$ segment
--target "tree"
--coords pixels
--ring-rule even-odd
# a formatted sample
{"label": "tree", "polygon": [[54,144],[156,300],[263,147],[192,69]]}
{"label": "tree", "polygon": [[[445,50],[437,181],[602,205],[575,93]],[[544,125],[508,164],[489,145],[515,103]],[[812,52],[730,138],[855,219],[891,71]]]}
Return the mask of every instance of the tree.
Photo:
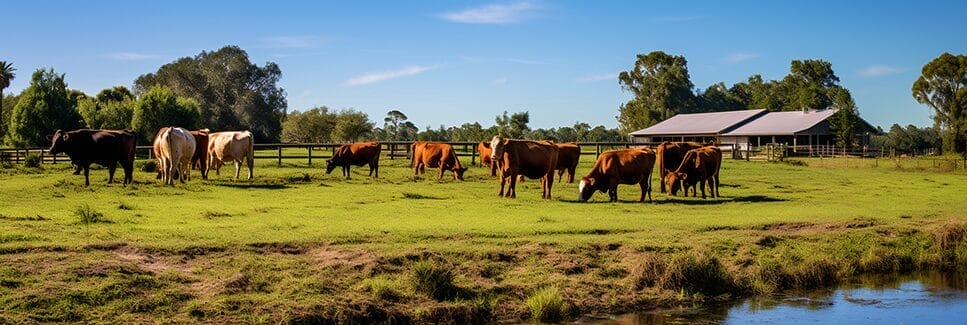
{"label": "tree", "polygon": [[134,108],[131,126],[140,136],[143,143],[149,143],[156,133],[161,127],[176,126],[191,129],[197,128],[197,124],[200,119],[200,108],[194,100],[189,98],[177,97],[171,90],[166,87],[158,85],[151,88],[140,97]]}
{"label": "tree", "polygon": [[78,99],[77,109],[87,127],[97,129],[124,129],[131,128],[131,124],[133,116],[134,108],[137,103],[136,99],[130,91],[124,86],[117,86],[105,89],[100,92],[93,98]]}
{"label": "tree", "polygon": [[914,83],[912,87],[913,96],[919,103],[928,105],[937,113],[933,116],[936,126],[940,129],[942,134],[944,151],[963,154],[967,155],[967,86],[967,55],[954,55],[946,52],[923,66],[921,75]]}
{"label": "tree", "polygon": [[116,86],[114,87],[105,89],[99,92],[95,97],[98,102],[102,103],[117,102],[121,102],[135,99],[135,97],[131,91],[127,87],[121,86]]}
{"label": "tree", "polygon": [[740,106],[749,109],[765,109],[771,111],[780,111],[783,105],[780,96],[777,95],[778,85],[777,81],[764,81],[760,75],[756,74],[748,78],[746,82],[735,83],[729,90],[740,102]]}
{"label": "tree", "polygon": [[529,123],[529,112],[518,112],[508,116],[505,110],[502,115],[497,115],[495,120],[499,136],[518,139],[523,138],[530,132]]}
{"label": "tree", "polygon": [[268,61],[262,68],[251,63],[246,52],[237,46],[227,46],[212,52],[205,51],[194,57],[185,57],[163,66],[156,72],[139,76],[135,82],[135,93],[141,94],[155,85],[164,85],[171,89],[176,95],[193,99],[200,105],[202,120],[200,124],[214,130],[251,130],[257,142],[275,142],[280,139],[282,118],[286,115],[287,105],[284,90],[276,85],[281,77],[281,71],[277,64]]}
{"label": "tree", "polygon": [[475,122],[473,123],[465,123],[458,127],[451,127],[450,132],[452,141],[461,142],[471,142],[488,141],[496,134],[487,129],[483,129],[480,123]]}
{"label": "tree", "polygon": [[726,87],[724,83],[720,82],[710,86],[704,91],[699,94],[696,99],[697,102],[692,111],[705,112],[716,112],[746,109],[746,106],[738,95],[732,93],[730,89]]}
{"label": "tree", "polygon": [[645,55],[639,54],[632,70],[619,73],[618,78],[623,89],[631,92],[634,97],[619,108],[618,122],[622,130],[628,132],[647,127],[679,113],[688,111],[693,102],[693,85],[689,78],[687,62],[683,56],[673,56],[660,51],[655,51]]}
{"label": "tree", "polygon": [[834,73],[831,63],[823,60],[793,60],[791,63],[790,72],[779,84],[778,96],[782,102],[782,111],[793,111],[805,109],[823,109],[830,108],[834,103],[834,98],[837,94],[838,89],[844,89],[838,84],[839,79]]}
{"label": "tree", "polygon": [[331,141],[332,133],[337,121],[337,115],[329,111],[328,107],[323,106],[313,108],[303,112],[295,112],[289,113],[282,125],[282,132],[281,139],[285,142],[308,143],[323,143]]}
{"label": "tree", "polygon": [[384,118],[384,126],[383,130],[385,133],[386,140],[395,141],[406,141],[415,139],[419,129],[411,122],[407,121],[407,116],[398,110],[392,110],[387,113],[387,117]]}
{"label": "tree", "polygon": [[[16,69],[12,65],[12,64],[5,61],[0,61],[0,125],[2,125],[4,120],[3,119],[5,116],[4,112],[3,99],[3,90],[9,87],[12,80],[15,79],[15,73]],[[4,133],[0,133],[1,137]]]}
{"label": "tree", "polygon": [[842,88],[833,89],[833,109],[837,109],[830,120],[830,125],[835,139],[838,146],[846,148],[854,146],[854,134],[860,118],[854,102],[847,89]]}
{"label": "tree", "polygon": [[374,125],[369,119],[367,114],[351,109],[345,109],[338,113],[331,137],[333,141],[350,142],[355,142],[365,136],[370,134],[373,130]]}
{"label": "tree", "polygon": [[46,137],[59,129],[68,130],[77,129],[80,125],[80,117],[68,96],[68,91],[63,74],[56,74],[53,69],[39,69],[34,72],[29,86],[21,93],[19,101],[13,110],[9,124],[9,131],[4,138],[7,144],[18,147],[33,146],[44,146],[50,144]]}
{"label": "tree", "polygon": [[3,141],[3,138],[8,132],[9,123],[13,108],[16,106],[19,101],[19,95],[7,95],[1,99],[2,103],[0,106],[9,108],[8,109],[0,110],[0,120],[4,121],[4,123],[0,123],[0,145]]}

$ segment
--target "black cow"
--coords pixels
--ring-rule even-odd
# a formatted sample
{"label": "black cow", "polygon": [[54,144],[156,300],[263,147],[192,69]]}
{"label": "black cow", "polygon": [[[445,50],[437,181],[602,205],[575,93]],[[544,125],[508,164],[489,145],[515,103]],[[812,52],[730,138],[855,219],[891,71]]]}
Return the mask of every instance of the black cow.
{"label": "black cow", "polygon": [[72,163],[83,169],[85,180],[85,185],[89,187],[89,170],[90,164],[95,163],[107,167],[109,172],[109,183],[113,182],[114,173],[118,163],[123,168],[125,175],[123,185],[133,182],[133,169],[135,153],[136,135],[132,130],[103,130],[81,129],[73,131],[67,131],[57,130],[51,138],[52,144],[48,152],[53,155],[64,153],[71,159]]}

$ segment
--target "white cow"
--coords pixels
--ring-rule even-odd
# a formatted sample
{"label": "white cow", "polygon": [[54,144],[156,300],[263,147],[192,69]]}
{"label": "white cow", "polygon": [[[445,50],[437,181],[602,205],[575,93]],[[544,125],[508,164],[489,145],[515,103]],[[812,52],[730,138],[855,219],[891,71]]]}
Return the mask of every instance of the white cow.
{"label": "white cow", "polygon": [[196,144],[194,137],[188,130],[178,127],[169,127],[161,130],[155,140],[154,145],[157,149],[158,157],[163,177],[163,180],[166,185],[173,185],[176,176],[182,184],[186,180],[190,180],[191,159],[195,150]]}
{"label": "white cow", "polygon": [[216,171],[216,175],[220,175],[219,172],[220,167],[227,161],[233,161],[236,170],[235,177],[238,180],[240,173],[242,160],[245,159],[248,167],[248,179],[253,179],[254,145],[253,135],[248,131],[228,131],[224,132],[209,133],[208,154],[208,171],[214,167]]}

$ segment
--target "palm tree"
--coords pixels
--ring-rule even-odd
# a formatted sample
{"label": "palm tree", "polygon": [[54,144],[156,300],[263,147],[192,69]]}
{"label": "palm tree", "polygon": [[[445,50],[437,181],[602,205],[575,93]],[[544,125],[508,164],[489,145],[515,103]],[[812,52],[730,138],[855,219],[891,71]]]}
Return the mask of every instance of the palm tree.
{"label": "palm tree", "polygon": [[2,121],[3,111],[2,103],[3,97],[3,89],[9,87],[10,83],[15,77],[15,73],[16,69],[12,65],[12,64],[5,61],[0,61],[0,126],[4,122]]}

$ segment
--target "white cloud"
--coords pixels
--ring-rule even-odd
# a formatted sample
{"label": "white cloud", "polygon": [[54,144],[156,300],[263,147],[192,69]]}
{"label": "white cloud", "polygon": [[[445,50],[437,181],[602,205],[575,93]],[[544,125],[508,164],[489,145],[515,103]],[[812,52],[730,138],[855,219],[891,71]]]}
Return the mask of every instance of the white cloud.
{"label": "white cloud", "polygon": [[277,36],[258,39],[262,46],[270,48],[296,48],[301,49],[318,47],[322,41],[320,38],[313,36]]}
{"label": "white cloud", "polygon": [[538,4],[528,1],[522,1],[509,4],[494,4],[481,7],[467,9],[457,12],[449,12],[441,14],[441,17],[451,22],[477,24],[507,24],[519,22],[528,17],[531,12],[540,8]]}
{"label": "white cloud", "polygon": [[606,73],[602,74],[598,74],[585,76],[580,78],[576,79],[577,82],[585,83],[612,80],[617,80],[618,73]]}
{"label": "white cloud", "polygon": [[508,80],[507,78],[499,78],[494,80],[493,79],[493,84],[498,85],[506,84]]}
{"label": "white cloud", "polygon": [[110,59],[122,61],[135,61],[155,59],[160,58],[160,55],[154,54],[141,53],[129,52],[121,52],[117,53],[112,53],[107,55]]}
{"label": "white cloud", "polygon": [[403,77],[416,75],[437,68],[434,66],[410,66],[401,69],[395,70],[371,73],[366,74],[352,78],[346,81],[344,85],[353,86],[358,86],[370,84],[392,79]]}
{"label": "white cloud", "polygon": [[725,61],[730,64],[736,64],[753,59],[760,57],[758,54],[742,52],[734,53],[728,55],[725,59]]}
{"label": "white cloud", "polygon": [[878,77],[902,72],[903,70],[899,68],[886,65],[874,65],[863,69],[859,71],[859,75],[866,77]]}

